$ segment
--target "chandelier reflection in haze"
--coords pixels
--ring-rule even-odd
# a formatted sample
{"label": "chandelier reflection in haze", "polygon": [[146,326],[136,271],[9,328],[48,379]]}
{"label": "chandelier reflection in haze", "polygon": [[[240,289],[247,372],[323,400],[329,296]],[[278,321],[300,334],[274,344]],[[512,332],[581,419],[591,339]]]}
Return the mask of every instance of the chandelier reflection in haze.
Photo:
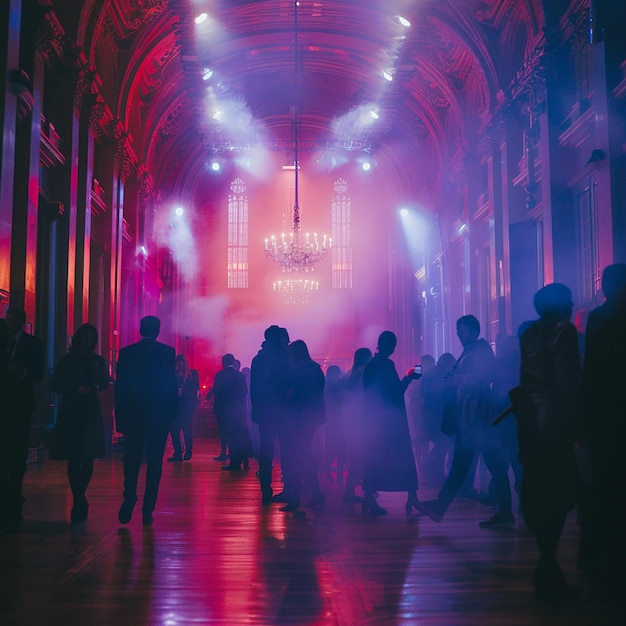
{"label": "chandelier reflection in haze", "polygon": [[294,64],[295,72],[294,81],[296,96],[296,101],[293,111],[294,174],[295,192],[292,233],[278,237],[274,236],[265,239],[265,254],[272,261],[280,265],[281,271],[290,274],[283,279],[274,283],[274,291],[282,294],[284,301],[291,304],[308,302],[310,294],[318,288],[319,284],[305,277],[305,273],[312,271],[313,266],[329,254],[332,243],[331,239],[325,235],[318,237],[317,233],[303,235],[300,222],[299,189],[299,123],[298,119],[299,109],[298,103],[299,83],[298,9],[300,3],[294,2]]}

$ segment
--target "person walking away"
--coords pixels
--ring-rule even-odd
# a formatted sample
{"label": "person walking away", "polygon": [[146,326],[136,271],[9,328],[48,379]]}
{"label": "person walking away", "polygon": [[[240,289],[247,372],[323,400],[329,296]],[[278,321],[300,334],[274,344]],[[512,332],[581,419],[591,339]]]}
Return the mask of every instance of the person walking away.
{"label": "person walking away", "polygon": [[356,494],[356,487],[362,483],[363,477],[366,436],[365,421],[365,402],[363,384],[363,375],[365,368],[372,358],[372,353],[369,348],[363,347],[357,349],[354,354],[352,368],[344,380],[344,420],[347,438],[348,464],[349,466],[344,493],[343,502],[348,503],[363,503],[363,497]]}
{"label": "person walking away", "polygon": [[580,485],[575,456],[575,442],[580,440],[581,428],[581,397],[580,393],[581,375],[577,330],[570,320],[573,308],[571,291],[565,285],[554,283],[541,288],[535,295],[533,303],[540,318],[524,331],[520,338],[521,361],[520,386],[511,392],[518,428],[519,456],[523,471],[521,490],[522,511],[529,531],[535,536],[539,550],[539,557],[534,576],[535,593],[540,600],[558,602],[576,595],[576,591],[566,583],[557,559],[558,544],[567,515],[574,507]]}
{"label": "person walking away", "polygon": [[44,355],[43,344],[39,338],[26,332],[25,327],[27,316],[23,308],[12,305],[7,308],[3,325],[6,338],[5,361],[8,390],[8,400],[2,410],[2,430],[4,443],[0,460],[0,533],[18,533],[23,523],[22,511],[25,500],[22,494],[22,484],[25,473],[31,420],[36,408],[36,400],[35,385],[43,381],[44,369]]}
{"label": "person walking away", "polygon": [[626,534],[624,530],[624,504],[626,500],[626,422],[624,416],[626,369],[626,264],[618,263],[605,267],[602,277],[602,288],[606,302],[590,312],[586,328],[586,346],[583,371],[583,421],[591,467],[591,482],[582,517],[579,565],[592,576],[604,593],[613,598],[624,599],[626,590]]}
{"label": "person walking away", "polygon": [[142,510],[144,526],[152,524],[162,470],[162,460],[171,422],[178,417],[178,403],[175,359],[176,353],[174,348],[157,341],[161,325],[160,318],[146,315],[140,322],[141,341],[121,349],[116,369],[115,394],[115,410],[117,430],[124,434],[124,486],[123,501],[117,517],[122,525],[130,522],[137,497],[138,476],[144,452],[147,466],[145,488]]}
{"label": "person walking away", "polygon": [[326,500],[320,488],[316,463],[310,450],[318,427],[326,421],[326,410],[324,394],[325,378],[320,365],[311,359],[306,343],[301,340],[296,340],[288,346],[289,360],[289,374],[287,384],[287,412],[282,427],[283,435],[282,440],[281,457],[284,479],[286,504],[281,511],[294,511],[300,507],[301,490],[304,486],[311,490],[311,499],[307,506],[323,505]]}
{"label": "person walking away", "polygon": [[[168,458],[168,462],[178,462],[191,459],[193,450],[193,421],[198,405],[199,378],[197,371],[190,368],[187,359],[182,353],[176,356],[176,367],[179,416],[174,422],[170,432],[174,453],[172,457]],[[185,448],[184,457],[180,435],[182,429]]]}
{"label": "person walking away", "polygon": [[[272,476],[275,444],[287,410],[287,382],[289,366],[289,358],[287,348],[289,344],[289,336],[287,330],[276,325],[272,325],[265,330],[262,347],[252,361],[250,386],[251,414],[252,419],[259,427],[260,450],[259,457],[259,477],[263,505],[273,502]],[[283,494],[277,494],[277,498],[284,499]]]}
{"label": "person walking away", "polygon": [[236,359],[230,352],[222,356],[222,369],[216,373],[213,387],[214,401],[214,412],[222,430],[229,452],[230,463],[221,468],[225,470],[236,471],[242,470],[242,462],[246,467],[251,443],[246,420],[246,399],[248,391],[244,375],[235,368]]}
{"label": "person walking away", "polygon": [[89,505],[85,494],[93,473],[94,459],[105,457],[104,427],[99,394],[109,386],[108,368],[104,358],[95,353],[98,341],[98,333],[96,327],[87,323],[80,326],[73,335],[68,353],[60,359],[54,371],[50,390],[61,395],[61,399],[58,416],[51,438],[50,447],[50,458],[58,460],[67,460],[67,474],[73,498],[73,505],[71,511],[71,521],[75,524],[87,520]]}

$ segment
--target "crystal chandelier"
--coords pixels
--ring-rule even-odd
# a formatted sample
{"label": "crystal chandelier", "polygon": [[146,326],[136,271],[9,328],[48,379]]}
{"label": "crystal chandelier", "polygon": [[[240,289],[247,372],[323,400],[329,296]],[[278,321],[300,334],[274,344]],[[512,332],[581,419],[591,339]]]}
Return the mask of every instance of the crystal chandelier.
{"label": "crystal chandelier", "polygon": [[311,292],[318,289],[319,282],[303,278],[302,274],[313,270],[314,265],[328,255],[333,241],[325,235],[319,238],[316,232],[312,236],[308,233],[303,235],[301,230],[299,198],[299,122],[298,89],[299,85],[298,34],[298,15],[299,1],[295,0],[294,5],[294,31],[295,81],[294,85],[296,96],[293,125],[294,161],[294,181],[295,185],[292,232],[288,234],[283,234],[279,237],[273,236],[265,239],[265,255],[272,261],[280,265],[281,271],[290,274],[284,279],[274,282],[273,288],[275,292],[281,293],[286,303],[306,303]]}
{"label": "crystal chandelier", "polygon": [[306,304],[311,294],[319,289],[319,282],[313,280],[302,278],[284,278],[273,283],[273,288],[274,292],[279,293],[282,297],[284,302],[288,304]]}

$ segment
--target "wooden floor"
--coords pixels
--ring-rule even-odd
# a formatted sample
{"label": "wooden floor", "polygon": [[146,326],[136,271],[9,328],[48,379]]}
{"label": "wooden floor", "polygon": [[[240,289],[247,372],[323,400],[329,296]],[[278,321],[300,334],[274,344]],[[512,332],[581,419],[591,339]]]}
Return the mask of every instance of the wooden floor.
{"label": "wooden floor", "polygon": [[[537,553],[520,519],[515,530],[491,531],[478,529],[477,522],[491,515],[491,510],[474,501],[456,500],[441,525],[415,515],[406,517],[403,494],[381,494],[379,502],[389,509],[389,516],[373,519],[362,515],[359,505],[343,504],[341,487],[323,477],[328,501],[325,507],[307,511],[304,517],[280,512],[277,505],[261,506],[254,461],[249,472],[238,474],[221,471],[221,464],[212,459],[219,449],[215,438],[197,439],[192,460],[181,464],[166,463],[153,527],[142,527],[139,507],[129,526],[121,527],[117,520],[123,480],[121,454],[97,462],[88,495],[90,503],[89,521],[81,526],[68,524],[71,502],[63,463],[49,461],[29,466],[25,482],[25,521],[21,535],[0,536],[0,624],[163,625],[215,624],[426,625],[581,624],[598,625],[626,623],[619,609],[594,598],[575,569],[576,523],[570,519],[561,547],[561,562],[571,583],[583,584],[585,595],[579,605],[559,608],[542,606],[535,601],[530,583]],[[420,488],[420,499],[432,498],[434,491]]]}

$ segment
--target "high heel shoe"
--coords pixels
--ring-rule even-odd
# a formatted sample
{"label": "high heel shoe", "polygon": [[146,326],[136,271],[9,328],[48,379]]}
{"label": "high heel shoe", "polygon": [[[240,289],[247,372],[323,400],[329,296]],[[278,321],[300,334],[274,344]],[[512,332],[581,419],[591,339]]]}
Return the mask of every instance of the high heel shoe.
{"label": "high heel shoe", "polygon": [[377,503],[374,498],[368,499],[364,500],[361,506],[362,513],[377,516],[387,515],[388,511],[381,507]]}
{"label": "high heel shoe", "polygon": [[85,497],[77,501],[74,505],[71,510],[71,520],[72,524],[80,523],[86,521],[88,516],[88,509],[89,505]]}
{"label": "high heel shoe", "polygon": [[416,511],[420,510],[418,509],[419,501],[415,498],[409,498],[406,503],[405,506],[405,510],[407,515],[410,515],[412,513],[413,507]]}

